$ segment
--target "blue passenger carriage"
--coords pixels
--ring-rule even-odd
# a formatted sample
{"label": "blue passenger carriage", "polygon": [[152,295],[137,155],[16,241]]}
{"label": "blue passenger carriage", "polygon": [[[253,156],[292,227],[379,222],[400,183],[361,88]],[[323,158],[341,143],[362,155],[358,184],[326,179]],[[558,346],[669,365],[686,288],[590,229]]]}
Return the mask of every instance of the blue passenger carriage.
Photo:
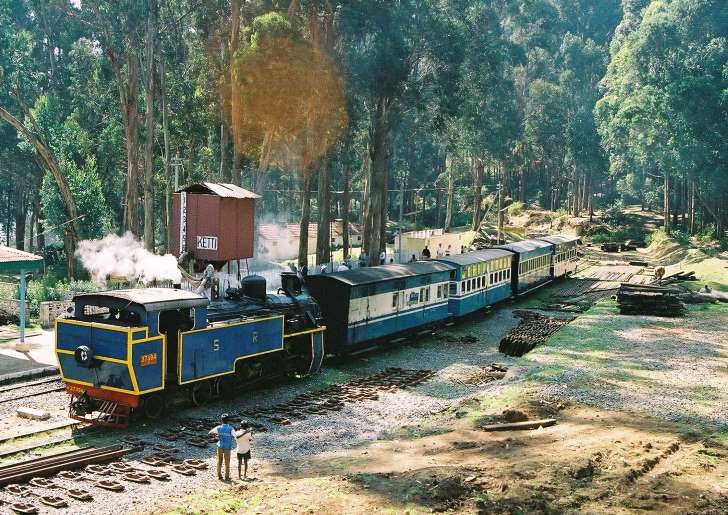
{"label": "blue passenger carriage", "polygon": [[363,268],[344,272],[311,276],[306,279],[312,295],[318,300],[325,315],[324,321],[327,327],[327,350],[340,353],[375,340],[442,320],[448,317],[448,289],[452,267],[448,264],[433,261],[407,264],[394,264]]}
{"label": "blue passenger carriage", "polygon": [[578,260],[577,251],[578,237],[569,235],[556,235],[538,238],[538,240],[544,241],[553,245],[552,274],[555,279],[560,278],[572,273],[576,270]]}
{"label": "blue passenger carriage", "polygon": [[495,248],[510,251],[513,255],[511,271],[513,291],[514,295],[520,295],[546,284],[552,280],[551,268],[553,249],[554,245],[545,241],[535,240],[525,240],[495,247]]}
{"label": "blue passenger carriage", "polygon": [[451,314],[455,316],[462,316],[494,304],[512,296],[511,277],[511,266],[513,254],[505,250],[493,249],[488,249],[451,256],[437,258],[438,261],[452,265],[453,269],[450,273],[449,300],[449,309]]}

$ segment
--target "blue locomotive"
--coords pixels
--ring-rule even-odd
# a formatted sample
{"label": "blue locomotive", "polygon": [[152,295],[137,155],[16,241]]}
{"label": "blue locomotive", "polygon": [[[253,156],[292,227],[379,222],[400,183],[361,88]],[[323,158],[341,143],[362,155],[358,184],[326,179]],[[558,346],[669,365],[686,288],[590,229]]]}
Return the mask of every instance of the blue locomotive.
{"label": "blue locomotive", "polygon": [[56,352],[62,377],[71,396],[70,416],[96,425],[125,426],[132,412],[139,411],[151,418],[159,418],[172,400],[185,396],[195,405],[202,405],[214,396],[230,395],[258,383],[288,374],[306,375],[318,371],[325,353],[345,354],[372,346],[403,333],[430,327],[452,318],[461,317],[529,292],[576,270],[577,238],[563,235],[523,241],[488,249],[407,264],[393,264],[307,277],[305,284],[299,274],[288,272],[281,274],[281,287],[276,294],[267,293],[265,279],[255,276],[244,277],[240,289],[228,289],[223,300],[215,301],[188,291],[158,288],[118,290],[76,296],[74,316],[56,320]]}
{"label": "blue locomotive", "polygon": [[132,411],[140,411],[151,419],[162,416],[169,402],[184,395],[195,405],[202,405],[212,397],[230,395],[256,383],[290,373],[309,374],[319,370],[324,354],[324,330],[318,305],[308,294],[299,277],[293,272],[282,273],[282,287],[277,294],[267,294],[265,279],[256,275],[243,278],[241,289],[229,289],[224,300],[211,302],[204,296],[178,289],[156,288],[117,290],[75,296],[74,316],[56,320],[56,353],[62,378],[71,397],[70,417],[97,425],[125,427]]}

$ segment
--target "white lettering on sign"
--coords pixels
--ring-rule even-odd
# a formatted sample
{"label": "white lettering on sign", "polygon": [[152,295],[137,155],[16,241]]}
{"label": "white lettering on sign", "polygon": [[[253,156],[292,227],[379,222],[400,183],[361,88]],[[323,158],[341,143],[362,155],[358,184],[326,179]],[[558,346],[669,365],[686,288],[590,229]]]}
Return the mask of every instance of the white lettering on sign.
{"label": "white lettering on sign", "polygon": [[197,236],[197,249],[204,250],[218,250],[218,238],[214,236]]}
{"label": "white lettering on sign", "polygon": [[182,192],[180,196],[180,223],[179,246],[179,251],[180,255],[184,253],[186,249],[187,225],[187,196],[186,192]]}

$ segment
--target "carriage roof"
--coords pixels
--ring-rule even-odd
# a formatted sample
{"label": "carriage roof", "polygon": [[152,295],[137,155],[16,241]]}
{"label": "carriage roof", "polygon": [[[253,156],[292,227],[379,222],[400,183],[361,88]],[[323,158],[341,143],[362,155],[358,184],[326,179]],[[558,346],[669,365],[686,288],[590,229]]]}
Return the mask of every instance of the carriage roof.
{"label": "carriage roof", "polygon": [[392,264],[361,268],[353,270],[328,274],[322,274],[313,276],[309,276],[308,280],[327,280],[339,282],[350,286],[354,286],[404,278],[426,275],[443,272],[448,272],[452,270],[452,266],[445,263],[431,261],[423,262],[404,264]]}

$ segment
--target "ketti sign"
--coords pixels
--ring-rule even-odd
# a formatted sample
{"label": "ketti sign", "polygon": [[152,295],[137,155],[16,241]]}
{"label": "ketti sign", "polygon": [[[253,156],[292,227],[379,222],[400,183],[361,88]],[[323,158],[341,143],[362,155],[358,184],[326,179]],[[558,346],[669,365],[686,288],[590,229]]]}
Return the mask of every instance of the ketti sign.
{"label": "ketti sign", "polygon": [[218,250],[218,238],[213,236],[197,236],[197,249],[204,250]]}

